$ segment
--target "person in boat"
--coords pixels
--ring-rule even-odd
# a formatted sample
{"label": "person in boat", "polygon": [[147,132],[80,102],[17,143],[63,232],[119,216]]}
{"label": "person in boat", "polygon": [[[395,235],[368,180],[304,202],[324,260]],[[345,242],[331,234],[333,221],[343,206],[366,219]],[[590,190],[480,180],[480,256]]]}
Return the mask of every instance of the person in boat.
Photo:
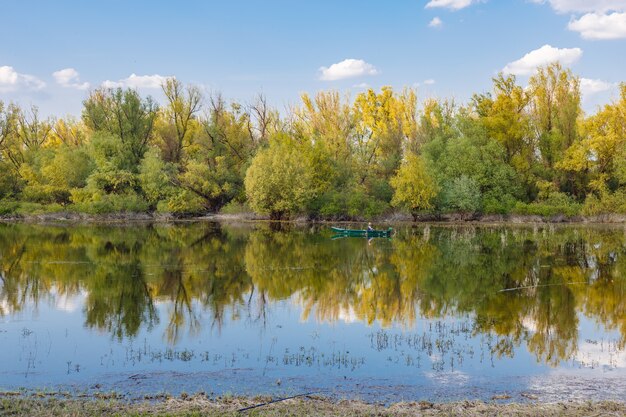
{"label": "person in boat", "polygon": [[371,222],[369,222],[367,227],[367,231],[369,232],[374,231],[374,230],[372,226]]}

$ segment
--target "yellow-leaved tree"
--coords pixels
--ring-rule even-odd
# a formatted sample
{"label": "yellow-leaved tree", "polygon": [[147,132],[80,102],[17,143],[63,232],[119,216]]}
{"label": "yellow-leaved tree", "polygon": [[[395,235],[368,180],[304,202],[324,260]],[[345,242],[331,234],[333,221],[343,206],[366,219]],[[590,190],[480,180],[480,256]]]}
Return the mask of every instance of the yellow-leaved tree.
{"label": "yellow-leaved tree", "polygon": [[587,183],[587,197],[584,210],[586,214],[593,214],[617,212],[626,212],[626,156],[626,84],[622,84],[620,88],[620,101],[607,105],[597,113],[585,120],[582,124],[582,140],[575,143],[568,149],[562,161],[557,164],[556,168],[565,171],[567,175],[583,178]]}
{"label": "yellow-leaved tree", "polygon": [[432,201],[438,192],[438,186],[429,174],[422,158],[416,154],[409,153],[398,170],[395,176],[391,178],[390,183],[394,190],[394,195],[392,201],[393,206],[402,207],[409,209],[415,221],[419,211],[431,209],[433,207]]}

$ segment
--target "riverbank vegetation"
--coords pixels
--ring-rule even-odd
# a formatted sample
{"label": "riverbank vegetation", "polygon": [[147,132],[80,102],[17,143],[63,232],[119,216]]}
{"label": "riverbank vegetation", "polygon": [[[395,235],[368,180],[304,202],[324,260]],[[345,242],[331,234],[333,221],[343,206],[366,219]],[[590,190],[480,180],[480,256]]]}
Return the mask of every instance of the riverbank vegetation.
{"label": "riverbank vegetation", "polygon": [[94,214],[126,212],[143,212],[188,215],[221,212],[253,211],[277,220],[300,214],[315,219],[371,218],[398,210],[417,215],[457,213],[470,217],[478,214],[564,215],[626,213],[626,84],[621,85],[619,99],[587,116],[581,109],[580,79],[557,63],[538,69],[525,88],[512,75],[501,74],[494,78],[492,92],[476,94],[467,103],[430,99],[418,103],[416,92],[409,89],[398,92],[389,87],[363,92],[351,99],[331,90],[311,96],[304,94],[300,104],[282,113],[270,107],[262,95],[249,105],[225,101],[219,94],[205,95],[200,89],[169,78],[162,87],[166,99],[161,106],[131,89],[96,89],[83,102],[82,118],[41,119],[36,108],[26,109],[0,100],[0,217],[64,211]]}

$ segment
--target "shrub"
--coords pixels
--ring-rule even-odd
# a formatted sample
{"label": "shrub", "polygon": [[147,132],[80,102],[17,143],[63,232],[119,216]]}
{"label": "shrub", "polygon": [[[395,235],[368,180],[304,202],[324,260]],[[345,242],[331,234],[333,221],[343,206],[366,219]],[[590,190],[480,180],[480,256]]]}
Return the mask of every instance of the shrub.
{"label": "shrub", "polygon": [[586,199],[582,208],[582,213],[586,215],[593,215],[613,213],[626,213],[626,190],[622,189],[619,189],[612,193],[607,191],[601,192],[600,196],[590,195]]}
{"label": "shrub", "polygon": [[169,199],[160,201],[157,205],[157,212],[164,213],[169,213],[181,215],[189,215],[205,213],[207,210],[204,204],[205,200],[190,191],[182,190],[181,191],[169,198]]}
{"label": "shrub", "polygon": [[481,208],[481,194],[478,182],[477,181],[464,175],[454,179],[443,188],[442,196],[441,196],[443,208],[448,211],[467,213],[471,213],[479,211]]}
{"label": "shrub", "polygon": [[78,211],[93,214],[119,213],[124,212],[144,212],[148,211],[149,205],[147,201],[142,197],[136,194],[130,193],[126,194],[118,194],[92,195],[90,200],[76,203],[74,208]]}
{"label": "shrub", "polygon": [[14,201],[11,201],[4,200],[0,201],[0,216],[3,216],[15,214],[18,211],[19,207],[19,203]]}
{"label": "shrub", "polygon": [[512,212],[517,214],[528,215],[550,216],[561,215],[571,217],[579,214],[581,210],[581,205],[575,202],[571,197],[564,193],[560,192],[553,192],[544,200],[529,203],[517,202]]}

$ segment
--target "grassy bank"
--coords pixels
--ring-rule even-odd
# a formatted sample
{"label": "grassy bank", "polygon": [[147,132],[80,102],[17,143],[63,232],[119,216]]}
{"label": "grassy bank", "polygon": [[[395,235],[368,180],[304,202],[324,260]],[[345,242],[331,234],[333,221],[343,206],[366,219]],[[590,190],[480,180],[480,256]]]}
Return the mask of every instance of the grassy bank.
{"label": "grassy bank", "polygon": [[528,404],[502,404],[473,401],[434,404],[429,402],[398,403],[386,406],[365,403],[357,401],[332,401],[314,396],[295,399],[269,404],[245,411],[238,411],[244,408],[268,402],[269,398],[229,398],[209,399],[201,395],[154,399],[140,403],[130,403],[105,397],[97,398],[67,399],[13,396],[4,394],[0,400],[0,416],[30,416],[34,417],[63,416],[169,416],[177,417],[206,416],[236,416],[240,415],[261,416],[373,416],[545,416],[619,416],[626,415],[626,403],[608,402],[568,402],[545,404],[538,403]]}

